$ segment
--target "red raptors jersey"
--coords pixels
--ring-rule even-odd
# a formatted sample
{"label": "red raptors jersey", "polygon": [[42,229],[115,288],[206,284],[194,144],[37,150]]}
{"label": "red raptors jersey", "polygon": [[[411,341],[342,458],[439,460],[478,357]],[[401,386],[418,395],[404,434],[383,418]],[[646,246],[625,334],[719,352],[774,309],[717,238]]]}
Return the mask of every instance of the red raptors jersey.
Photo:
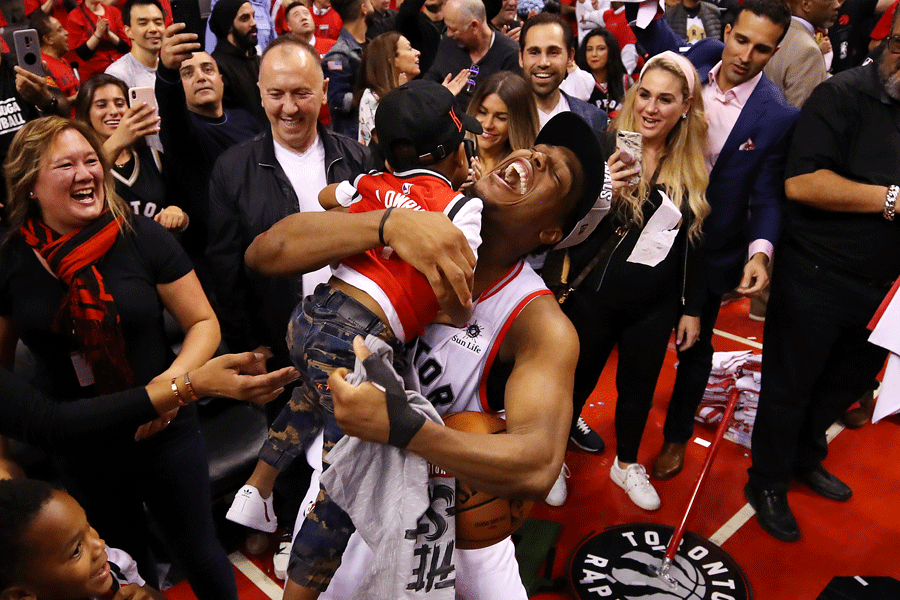
{"label": "red raptors jersey", "polygon": [[[383,309],[396,336],[404,342],[421,334],[426,326],[433,321],[440,307],[432,289],[425,276],[399,258],[389,247],[380,247],[345,259],[334,273],[336,277],[368,293]],[[350,211],[356,213],[395,207],[444,213],[466,233],[475,251],[480,240],[480,200],[465,197],[452,189],[448,180],[435,172],[422,169],[415,169],[396,174],[376,173],[359,176],[354,183],[356,193],[351,200]],[[478,241],[473,242],[472,229]]]}

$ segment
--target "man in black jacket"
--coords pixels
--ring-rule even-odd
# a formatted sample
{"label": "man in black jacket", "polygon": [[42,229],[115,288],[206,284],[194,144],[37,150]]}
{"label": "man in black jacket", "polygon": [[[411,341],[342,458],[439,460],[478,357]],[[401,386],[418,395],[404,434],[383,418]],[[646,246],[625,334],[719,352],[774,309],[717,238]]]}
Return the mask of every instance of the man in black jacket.
{"label": "man in black jacket", "polygon": [[317,197],[324,185],[350,179],[368,170],[369,158],[367,150],[355,141],[317,126],[317,117],[324,100],[326,87],[317,53],[293,35],[285,35],[273,42],[263,55],[259,83],[263,105],[270,124],[268,131],[225,152],[216,163],[210,183],[210,225],[207,255],[214,273],[223,337],[231,351],[266,349],[274,355],[276,365],[290,365],[285,342],[286,325],[293,309],[305,293],[313,292],[313,281],[274,279],[261,277],[245,269],[244,252],[253,239],[290,214],[321,209]]}

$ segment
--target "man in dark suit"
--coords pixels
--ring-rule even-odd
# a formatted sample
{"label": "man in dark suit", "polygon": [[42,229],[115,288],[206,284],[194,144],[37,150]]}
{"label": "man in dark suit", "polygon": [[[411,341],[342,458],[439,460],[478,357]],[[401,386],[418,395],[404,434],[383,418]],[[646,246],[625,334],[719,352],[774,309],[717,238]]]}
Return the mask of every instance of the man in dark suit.
{"label": "man in dark suit", "polygon": [[527,20],[521,30],[519,40],[520,45],[519,62],[535,97],[541,127],[553,116],[560,112],[571,111],[582,117],[598,135],[607,129],[608,118],[605,112],[593,105],[568,95],[558,88],[567,74],[566,65],[574,58],[575,46],[575,38],[572,29],[565,20],[555,13],[540,13]]}
{"label": "man in dark suit", "polygon": [[[711,171],[706,195],[712,211],[704,222],[704,275],[707,285],[707,296],[701,318],[700,338],[691,348],[679,353],[679,366],[664,428],[664,445],[653,466],[654,478],[669,479],[682,470],[686,444],[693,433],[693,419],[704,392],[711,368],[713,330],[723,295],[735,289],[746,296],[758,293],[768,285],[767,267],[779,234],[783,199],[783,171],[788,141],[799,110],[789,105],[778,87],[761,72],[778,47],[791,22],[790,12],[780,0],[745,0],[733,25],[724,27],[724,42],[708,38],[692,45],[685,55],[697,67],[703,86],[702,92],[709,125],[710,147],[706,162]],[[646,28],[634,28],[639,41],[651,55],[685,45],[664,19],[655,18]]]}

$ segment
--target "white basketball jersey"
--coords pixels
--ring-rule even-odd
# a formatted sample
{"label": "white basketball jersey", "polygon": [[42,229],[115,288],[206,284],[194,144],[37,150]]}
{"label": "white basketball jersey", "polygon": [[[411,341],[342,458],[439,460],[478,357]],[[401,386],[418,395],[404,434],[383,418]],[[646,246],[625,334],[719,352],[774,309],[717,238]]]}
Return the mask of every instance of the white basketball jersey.
{"label": "white basketball jersey", "polygon": [[414,350],[413,366],[418,376],[406,378],[418,381],[418,391],[432,403],[440,414],[470,411],[497,413],[488,407],[486,391],[488,374],[505,336],[518,314],[536,297],[550,293],[542,280],[526,262],[520,261],[502,278],[480,295],[474,303],[473,315],[464,329],[434,323],[427,327],[424,334],[418,338]]}

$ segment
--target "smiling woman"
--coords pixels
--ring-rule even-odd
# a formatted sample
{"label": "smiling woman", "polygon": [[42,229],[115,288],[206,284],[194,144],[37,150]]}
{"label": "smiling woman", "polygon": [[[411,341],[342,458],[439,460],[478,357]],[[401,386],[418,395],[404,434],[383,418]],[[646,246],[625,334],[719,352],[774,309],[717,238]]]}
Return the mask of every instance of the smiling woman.
{"label": "smiling woman", "polygon": [[641,133],[641,162],[619,150],[608,159],[613,185],[612,210],[592,238],[571,251],[571,273],[581,273],[595,256],[604,256],[562,306],[578,331],[581,350],[575,376],[576,415],[593,390],[613,347],[618,347],[616,416],[615,421],[617,456],[609,474],[636,505],[646,510],[657,510],[661,502],[642,465],[637,462],[639,447],[672,331],[677,325],[676,344],[684,351],[696,342],[705,283],[698,277],[701,223],[710,209],[704,197],[708,178],[704,160],[708,134],[698,76],[687,59],[668,51],[649,60],[638,83],[629,91],[614,124],[619,130]]}
{"label": "smiling woman", "polygon": [[184,231],[189,223],[188,217],[180,207],[169,204],[166,195],[166,187],[162,172],[162,153],[147,145],[145,137],[159,132],[159,119],[154,107],[139,103],[129,108],[126,98],[128,90],[124,82],[111,75],[104,73],[93,76],[82,85],[75,101],[75,118],[89,125],[101,138],[105,155],[112,164],[112,173],[115,180],[115,191],[136,214],[152,218],[170,230],[178,232]]}
{"label": "smiling woman", "polygon": [[[14,137],[5,167],[8,192],[9,228],[0,259],[0,361],[10,370],[19,335],[35,356],[43,375],[44,391],[54,399],[87,397],[156,381],[168,381],[209,361],[220,341],[219,324],[179,243],[158,223],[133,214],[114,191],[112,175],[98,135],[84,123],[49,116],[26,124]],[[233,574],[227,556],[216,538],[211,513],[208,467],[193,406],[185,406],[139,428],[130,442],[109,443],[102,457],[79,446],[71,447],[61,456],[62,476],[99,525],[136,559],[145,579],[156,582],[156,568],[148,548],[149,534],[143,508],[145,501],[179,563],[183,565],[198,598],[237,599]],[[169,347],[163,327],[163,309],[172,313],[185,332],[184,344],[177,357]],[[110,495],[107,474],[115,472],[119,488]]]}
{"label": "smiling woman", "polygon": [[508,71],[501,71],[490,76],[479,83],[474,92],[466,113],[475,117],[482,125],[483,133],[475,137],[477,144],[479,167],[480,173],[489,173],[513,151],[532,148],[538,131],[538,117],[533,95],[523,77]]}

